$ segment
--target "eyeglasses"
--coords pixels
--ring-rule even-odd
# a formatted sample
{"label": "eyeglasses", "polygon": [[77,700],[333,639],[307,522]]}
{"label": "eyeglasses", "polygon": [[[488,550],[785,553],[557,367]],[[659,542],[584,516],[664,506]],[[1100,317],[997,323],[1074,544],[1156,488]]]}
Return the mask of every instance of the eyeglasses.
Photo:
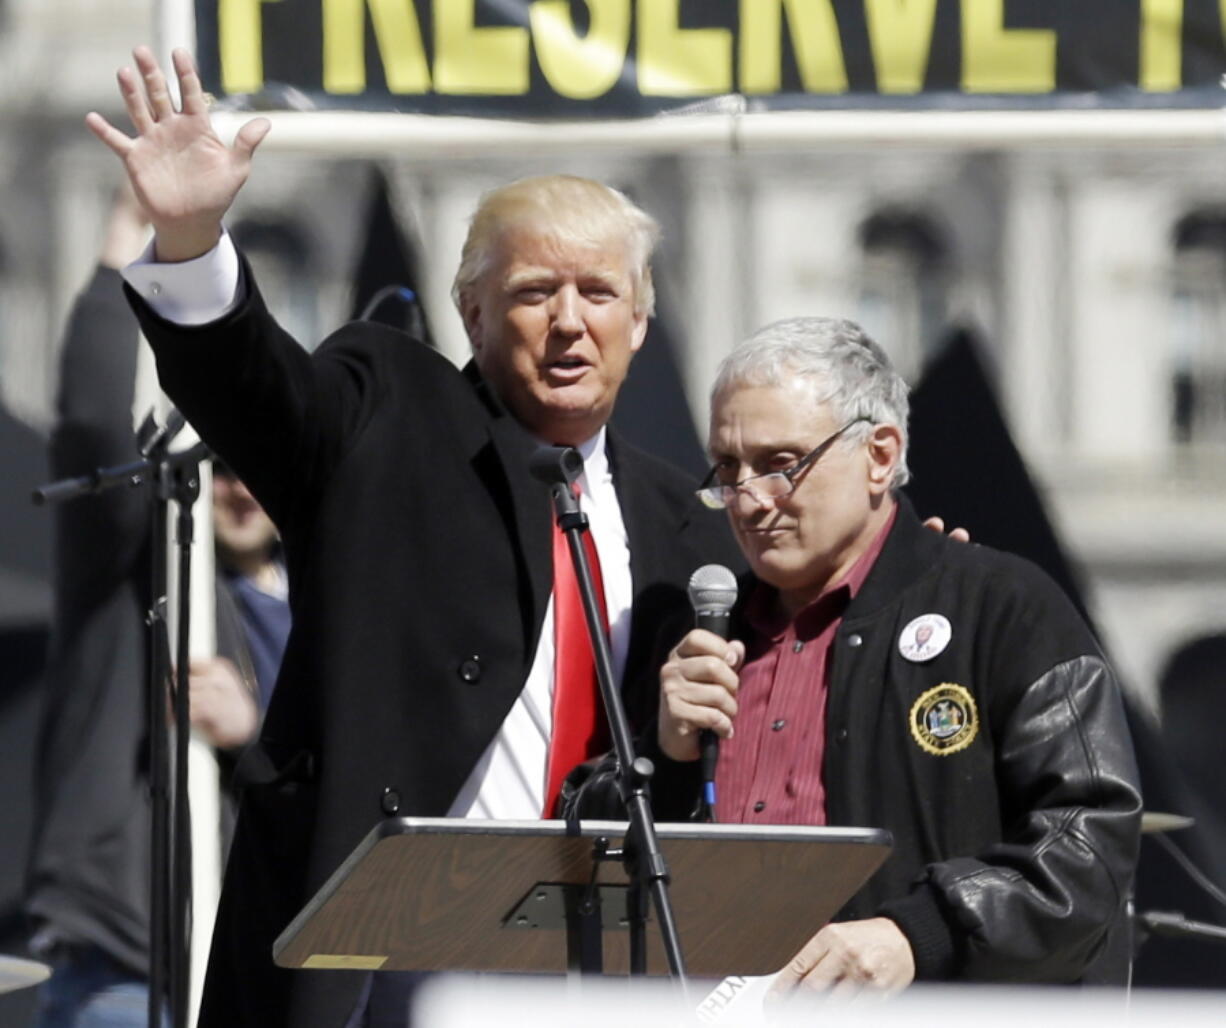
{"label": "eyeglasses", "polygon": [[797,486],[797,477],[807,468],[816,462],[839,438],[856,424],[873,421],[867,416],[859,416],[845,424],[789,468],[751,476],[732,484],[712,483],[720,471],[718,466],[712,468],[695,494],[710,509],[724,509],[733,504],[741,490],[746,491],[759,502],[781,499],[791,494]]}

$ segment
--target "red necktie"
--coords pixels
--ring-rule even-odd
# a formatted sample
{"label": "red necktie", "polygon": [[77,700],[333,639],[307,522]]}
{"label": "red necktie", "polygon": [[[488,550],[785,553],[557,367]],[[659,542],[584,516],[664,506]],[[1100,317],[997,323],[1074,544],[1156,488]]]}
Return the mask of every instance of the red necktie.
{"label": "red necktie", "polygon": [[[547,779],[543,817],[552,817],[564,778],[575,766],[608,749],[608,734],[603,715],[592,647],[567,539],[554,518],[553,523],[553,579],[555,657],[553,686],[552,727],[547,762]],[[585,531],[582,536],[589,563],[602,625],[607,637],[608,629],[600,565],[591,532]]]}

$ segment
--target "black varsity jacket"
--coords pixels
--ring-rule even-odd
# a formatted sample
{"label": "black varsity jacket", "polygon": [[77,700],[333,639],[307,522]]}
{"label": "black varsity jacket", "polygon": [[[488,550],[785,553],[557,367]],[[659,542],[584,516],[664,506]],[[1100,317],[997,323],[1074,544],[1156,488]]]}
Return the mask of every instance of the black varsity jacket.
{"label": "black varsity jacket", "polygon": [[[895,920],[913,945],[918,978],[1024,982],[1122,981],[1127,967],[1125,908],[1139,845],[1140,799],[1137,773],[1117,682],[1083,621],[1057,586],[1030,562],[977,545],[957,543],[922,527],[905,497],[898,498],[901,509],[878,561],[846,612],[832,649],[823,767],[829,825],[886,828],[895,838],[892,855],[835,920],[885,915]],[[676,764],[658,752],[653,724],[641,737],[641,750],[654,759],[653,807],[661,820],[685,820],[695,808],[700,786],[696,764]],[[609,817],[617,810],[611,774],[602,767],[571,794],[571,816]],[[686,626],[677,625],[661,654],[678,641]],[[753,579],[742,582],[741,597],[748,596]]]}

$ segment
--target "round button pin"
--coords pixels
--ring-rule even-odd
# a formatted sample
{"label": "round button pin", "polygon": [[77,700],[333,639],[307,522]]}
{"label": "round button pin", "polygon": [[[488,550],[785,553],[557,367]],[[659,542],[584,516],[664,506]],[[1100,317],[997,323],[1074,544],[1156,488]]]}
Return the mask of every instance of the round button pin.
{"label": "round button pin", "polygon": [[913,619],[903,628],[898,641],[899,652],[907,660],[918,663],[929,661],[937,656],[946,649],[952,637],[952,628],[948,619],[939,613],[925,613]]}

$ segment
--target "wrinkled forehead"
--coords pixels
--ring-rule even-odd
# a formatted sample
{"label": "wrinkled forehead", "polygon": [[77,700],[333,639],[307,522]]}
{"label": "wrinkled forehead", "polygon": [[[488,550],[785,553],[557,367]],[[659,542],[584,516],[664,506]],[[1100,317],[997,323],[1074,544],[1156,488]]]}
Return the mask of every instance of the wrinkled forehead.
{"label": "wrinkled forehead", "polygon": [[743,416],[748,408],[767,419],[799,419],[811,424],[822,424],[836,416],[830,400],[830,391],[822,378],[786,370],[771,370],[760,375],[750,374],[726,382],[711,396],[710,426],[732,417]]}
{"label": "wrinkled forehead", "polygon": [[708,448],[712,454],[735,452],[750,448],[800,445],[833,431],[836,414],[823,399],[820,383],[807,376],[798,375],[779,381],[736,380],[728,383],[713,396],[708,435]]}

